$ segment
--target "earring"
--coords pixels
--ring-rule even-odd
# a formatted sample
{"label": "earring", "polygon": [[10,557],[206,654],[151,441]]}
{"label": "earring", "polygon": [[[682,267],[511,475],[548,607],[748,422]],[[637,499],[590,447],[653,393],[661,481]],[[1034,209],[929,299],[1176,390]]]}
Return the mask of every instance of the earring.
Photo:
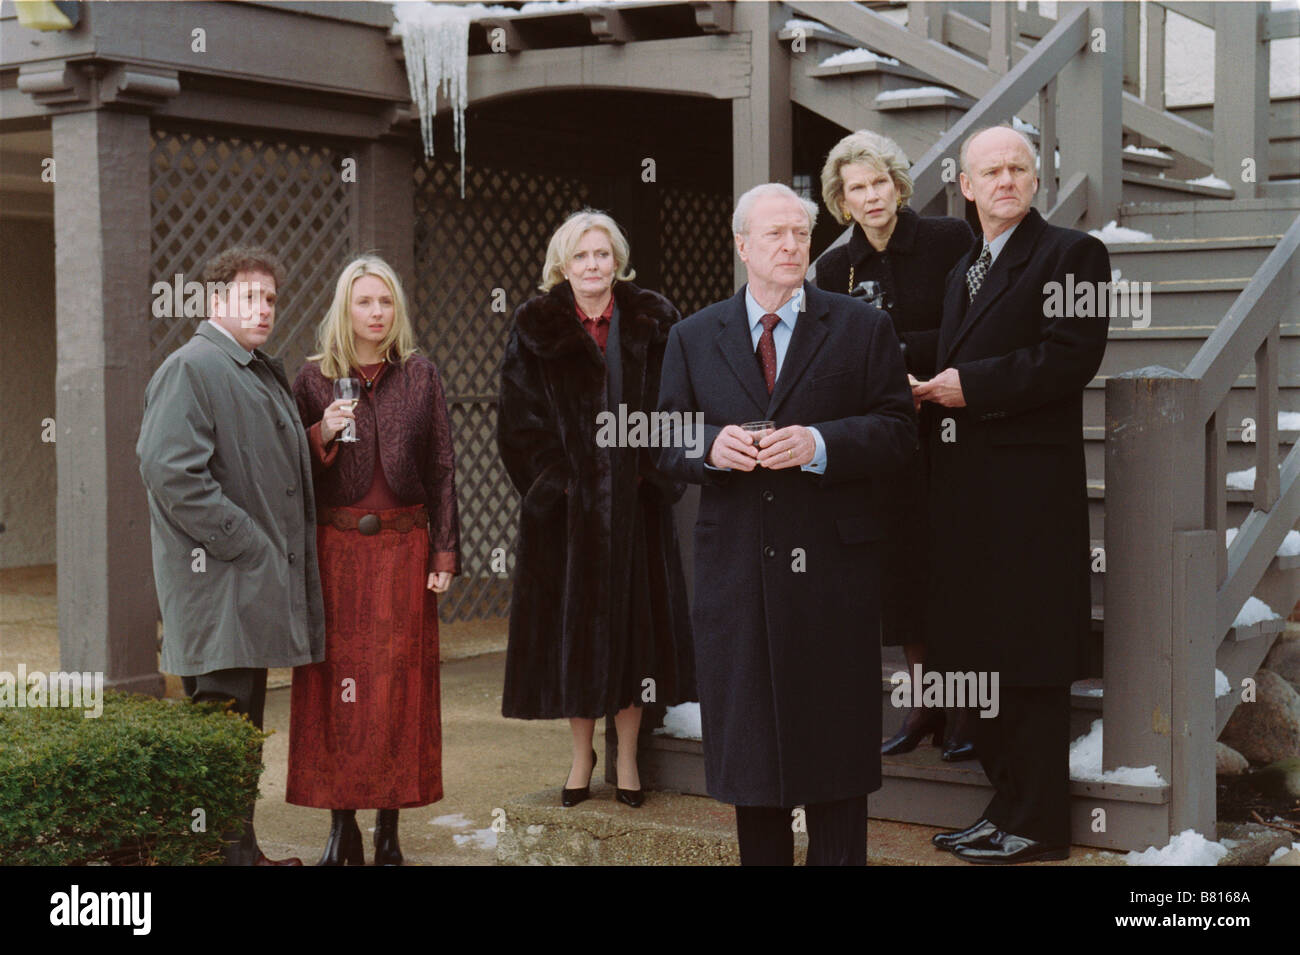
{"label": "earring", "polygon": [[843,220],[846,224],[852,221],[852,216],[850,212],[846,211],[843,214]]}

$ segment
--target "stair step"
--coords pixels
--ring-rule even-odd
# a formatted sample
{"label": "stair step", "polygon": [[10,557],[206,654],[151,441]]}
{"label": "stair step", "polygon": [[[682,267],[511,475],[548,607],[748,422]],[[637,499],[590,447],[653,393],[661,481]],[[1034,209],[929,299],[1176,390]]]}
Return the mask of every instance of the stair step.
{"label": "stair step", "polygon": [[1300,197],[1270,197],[1248,199],[1127,202],[1121,205],[1119,224],[1153,234],[1157,238],[1183,238],[1212,237],[1285,232],[1300,213]]}
{"label": "stair step", "polygon": [[1149,168],[1169,168],[1175,166],[1175,159],[1163,150],[1159,155],[1152,153],[1131,151],[1136,147],[1126,147],[1121,154],[1123,162]]}
{"label": "stair step", "polygon": [[1198,183],[1170,177],[1151,175],[1130,171],[1122,171],[1122,181],[1127,184],[1178,193],[1226,199],[1235,198],[1235,192],[1230,188],[1207,184]]}
{"label": "stair step", "polygon": [[919,87],[910,89],[889,90],[878,93],[873,103],[873,108],[881,112],[935,107],[968,110],[975,104],[975,100],[956,92],[935,87]]}

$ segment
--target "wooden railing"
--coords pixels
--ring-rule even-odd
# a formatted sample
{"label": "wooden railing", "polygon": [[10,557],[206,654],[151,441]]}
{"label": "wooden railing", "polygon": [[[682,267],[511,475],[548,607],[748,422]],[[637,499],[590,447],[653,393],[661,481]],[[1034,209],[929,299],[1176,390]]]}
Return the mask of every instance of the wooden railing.
{"label": "wooden railing", "polygon": [[[1300,290],[1300,222],[1295,221],[1182,374],[1150,367],[1109,379],[1106,384],[1106,527],[1104,768],[1153,765],[1171,785],[1170,834],[1191,827],[1213,838],[1215,812],[1214,742],[1241,691],[1240,680],[1253,675],[1270,646],[1266,638],[1237,643],[1224,641],[1245,602],[1259,587],[1286,535],[1300,518],[1300,445],[1295,446],[1278,469],[1278,370],[1281,318],[1294,315]],[[1254,415],[1256,476],[1252,511],[1230,544],[1225,546],[1226,519],[1227,399],[1233,384],[1254,359]],[[1214,692],[1216,667],[1226,673],[1234,695],[1219,705]],[[1286,605],[1272,608],[1286,617],[1299,594],[1283,588]]]}

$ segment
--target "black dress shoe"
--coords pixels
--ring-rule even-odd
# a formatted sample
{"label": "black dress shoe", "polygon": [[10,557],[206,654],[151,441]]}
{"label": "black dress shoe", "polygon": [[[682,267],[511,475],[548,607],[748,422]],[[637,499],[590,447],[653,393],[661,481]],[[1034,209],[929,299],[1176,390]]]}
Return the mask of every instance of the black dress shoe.
{"label": "black dress shoe", "polygon": [[572,808],[590,797],[590,780],[594,772],[597,757],[594,748],[592,754],[592,772],[589,776],[588,785],[578,788],[562,788],[561,797],[561,806],[568,808]]}
{"label": "black dress shoe", "polygon": [[932,736],[932,745],[939,746],[943,738],[945,722],[945,713],[941,710],[936,710],[913,708],[896,734],[881,745],[881,755],[886,756],[904,754],[913,751],[927,735]]}
{"label": "black dress shoe", "polygon": [[952,851],[960,846],[971,845],[983,842],[998,831],[997,826],[986,819],[981,819],[969,827],[959,831],[937,834],[932,837],[932,844],[941,850]]}
{"label": "black dress shoe", "polygon": [[969,760],[977,757],[975,747],[972,742],[961,740],[948,740],[944,744],[941,754],[941,759],[950,762]]}
{"label": "black dress shoe", "polygon": [[952,850],[955,856],[971,863],[1003,865],[1035,861],[1064,860],[1069,858],[1069,846],[1042,843],[999,830],[984,842],[974,845],[960,846]]}
{"label": "black dress shoe", "polygon": [[628,789],[616,788],[616,801],[624,804],[632,808],[639,808],[644,802],[644,794],[642,789],[630,790]]}

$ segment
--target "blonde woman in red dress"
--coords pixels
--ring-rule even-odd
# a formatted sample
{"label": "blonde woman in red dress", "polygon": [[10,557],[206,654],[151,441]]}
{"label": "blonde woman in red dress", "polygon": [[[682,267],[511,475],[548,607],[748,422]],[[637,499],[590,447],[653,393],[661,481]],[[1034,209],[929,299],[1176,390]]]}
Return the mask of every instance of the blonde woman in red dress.
{"label": "blonde woman in red dress", "polygon": [[[437,594],[445,593],[460,564],[453,450],[442,384],[435,365],[417,352],[401,284],[391,267],[377,256],[362,256],[347,265],[338,280],[332,305],[318,330],[318,347],[295,379],[294,394],[311,443],[318,514],[318,549],[324,599],[327,642],[325,662],[294,669],[287,802],[331,810],[331,830],[320,865],[365,864],[356,809],[377,808],[374,865],[398,865],[402,860],[397,834],[398,809],[424,806],[442,798]],[[334,379],[356,377],[362,385],[356,406],[334,398]],[[355,424],[356,442],[339,441],[349,420]]]}

